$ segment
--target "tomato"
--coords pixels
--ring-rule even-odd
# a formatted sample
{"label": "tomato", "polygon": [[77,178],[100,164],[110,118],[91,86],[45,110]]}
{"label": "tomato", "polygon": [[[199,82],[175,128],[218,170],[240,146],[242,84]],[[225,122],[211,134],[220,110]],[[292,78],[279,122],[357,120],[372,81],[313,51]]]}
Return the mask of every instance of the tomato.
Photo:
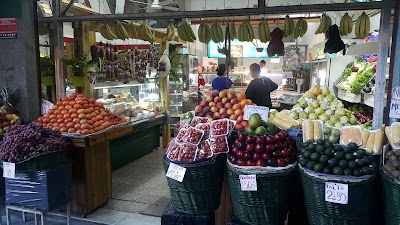
{"label": "tomato", "polygon": [[83,100],[81,99],[77,99],[76,101],[76,105],[77,104],[83,105]]}
{"label": "tomato", "polygon": [[112,125],[110,121],[109,123],[108,121],[104,123],[104,127],[108,128],[109,127]]}
{"label": "tomato", "polygon": [[51,128],[55,131],[60,131],[60,128],[58,126],[54,126]]}
{"label": "tomato", "polygon": [[88,101],[89,104],[94,104],[95,102],[96,101],[92,98],[88,99]]}
{"label": "tomato", "polygon": [[82,125],[78,123],[77,122],[74,126],[75,129],[80,130],[81,126]]}
{"label": "tomato", "polygon": [[83,113],[80,113],[78,116],[79,119],[85,119],[86,117],[87,116]]}
{"label": "tomato", "polygon": [[91,119],[91,120],[93,123],[97,122],[97,120],[96,116],[93,116]]}
{"label": "tomato", "polygon": [[53,114],[55,110],[53,106],[53,109],[50,109],[48,112],[48,114]]}
{"label": "tomato", "polygon": [[57,123],[53,123],[53,126],[56,127],[56,126],[59,127],[59,123],[55,122]]}
{"label": "tomato", "polygon": [[94,130],[94,132],[96,132],[100,131],[100,127],[95,127]]}
{"label": "tomato", "polygon": [[66,127],[66,123],[63,122],[59,124],[60,129],[61,128]]}
{"label": "tomato", "polygon": [[63,116],[64,119],[71,118],[71,115],[69,113],[65,113]]}
{"label": "tomato", "polygon": [[90,127],[90,125],[88,124],[82,124],[81,127],[82,130],[87,129],[91,128]]}
{"label": "tomato", "polygon": [[57,117],[57,115],[53,114],[52,114],[48,116],[50,117],[48,118],[53,119]]}
{"label": "tomato", "polygon": [[76,131],[77,130],[73,128],[69,128],[67,132],[70,133],[75,133]]}
{"label": "tomato", "polygon": [[82,108],[85,109],[89,108],[89,105],[88,104],[84,104],[83,103]]}
{"label": "tomato", "polygon": [[63,104],[61,101],[57,102],[56,106],[57,105],[58,106],[62,106]]}
{"label": "tomato", "polygon": [[78,109],[77,112],[78,114],[83,113],[85,113],[85,109]]}
{"label": "tomato", "polygon": [[89,134],[89,130],[87,129],[83,129],[82,131],[81,129],[81,134],[84,135],[88,135]]}
{"label": "tomato", "polygon": [[58,118],[56,122],[59,123],[63,123],[64,121],[64,119],[62,118]]}
{"label": "tomato", "polygon": [[103,119],[103,116],[99,115],[97,115],[96,118],[98,121]]}
{"label": "tomato", "polygon": [[73,107],[74,108],[78,110],[78,109],[82,109],[82,105],[80,104],[74,104]]}
{"label": "tomato", "polygon": [[77,133],[81,134],[81,130],[79,129],[77,129],[76,132]]}
{"label": "tomato", "polygon": [[46,118],[44,118],[43,121],[44,124],[46,124],[50,123],[50,119]]}
{"label": "tomato", "polygon": [[72,122],[73,119],[71,118],[66,118],[64,121],[65,123]]}
{"label": "tomato", "polygon": [[93,131],[95,130],[91,129],[89,130],[89,134],[91,134],[95,132]]}
{"label": "tomato", "polygon": [[60,111],[64,109],[65,109],[64,106],[62,106],[62,105],[58,107],[58,111],[59,109]]}
{"label": "tomato", "polygon": [[91,120],[87,120],[87,122],[89,125],[93,125],[93,121]]}
{"label": "tomato", "polygon": [[61,127],[60,130],[62,132],[68,132],[68,129],[64,127]]}
{"label": "tomato", "polygon": [[79,118],[75,118],[71,121],[74,123],[80,123],[80,119]]}
{"label": "tomato", "polygon": [[57,122],[57,120],[55,119],[51,119],[50,122],[51,123],[53,124]]}
{"label": "tomato", "polygon": [[87,120],[86,119],[82,119],[80,122],[80,124],[86,124],[87,122]]}
{"label": "tomato", "polygon": [[75,119],[73,118],[78,118],[78,114],[74,113],[73,112],[70,116],[70,118]]}
{"label": "tomato", "polygon": [[87,113],[91,113],[94,112],[94,109],[92,108],[88,108],[84,111]]}
{"label": "tomato", "polygon": [[72,107],[71,105],[67,105],[66,104],[65,109],[69,111],[70,109],[71,111]]}
{"label": "tomato", "polygon": [[74,123],[70,122],[69,122],[66,124],[66,128],[70,129],[68,128],[74,128]]}
{"label": "tomato", "polygon": [[94,112],[96,115],[100,114],[100,111],[97,109],[95,109]]}

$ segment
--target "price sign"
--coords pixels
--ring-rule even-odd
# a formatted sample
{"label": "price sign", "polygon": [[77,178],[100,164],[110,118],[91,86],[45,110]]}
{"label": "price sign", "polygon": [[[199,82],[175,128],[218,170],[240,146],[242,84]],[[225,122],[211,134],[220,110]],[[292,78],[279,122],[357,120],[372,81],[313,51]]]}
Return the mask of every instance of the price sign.
{"label": "price sign", "polygon": [[45,100],[42,99],[41,112],[42,116],[43,115],[47,114],[50,109],[53,108],[53,104],[49,101]]}
{"label": "price sign", "polygon": [[3,177],[8,178],[15,178],[15,163],[3,162]]}
{"label": "price sign", "polygon": [[252,114],[257,113],[261,116],[262,120],[267,121],[268,121],[269,109],[268,107],[259,106],[255,106],[247,105],[245,107],[244,117],[243,115],[244,119],[244,120],[248,120]]}
{"label": "price sign", "polygon": [[185,168],[173,163],[170,163],[168,170],[166,174],[166,177],[168,177],[179,182],[182,182],[184,178],[186,170],[186,168]]}
{"label": "price sign", "polygon": [[241,190],[244,191],[257,191],[257,186],[256,175],[239,175],[240,182],[241,186]]}
{"label": "price sign", "polygon": [[325,184],[325,201],[330,202],[342,204],[348,204],[348,186],[347,184],[335,183],[328,182],[326,183]]}
{"label": "price sign", "polygon": [[390,112],[389,116],[392,118],[400,118],[400,87],[396,87],[392,89],[392,97],[390,107]]}

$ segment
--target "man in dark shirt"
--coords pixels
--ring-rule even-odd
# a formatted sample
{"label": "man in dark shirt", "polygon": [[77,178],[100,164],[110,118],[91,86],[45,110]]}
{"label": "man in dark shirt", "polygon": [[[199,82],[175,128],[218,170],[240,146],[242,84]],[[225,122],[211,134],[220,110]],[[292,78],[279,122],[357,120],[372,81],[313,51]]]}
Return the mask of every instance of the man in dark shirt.
{"label": "man in dark shirt", "polygon": [[271,98],[270,93],[278,88],[278,85],[275,83],[270,79],[266,77],[262,77],[260,76],[261,70],[259,65],[255,63],[251,65],[250,66],[250,75],[255,79],[250,82],[250,83],[246,90],[245,94],[247,99],[251,99],[253,103],[254,103],[258,106],[265,106],[271,108],[272,106]]}

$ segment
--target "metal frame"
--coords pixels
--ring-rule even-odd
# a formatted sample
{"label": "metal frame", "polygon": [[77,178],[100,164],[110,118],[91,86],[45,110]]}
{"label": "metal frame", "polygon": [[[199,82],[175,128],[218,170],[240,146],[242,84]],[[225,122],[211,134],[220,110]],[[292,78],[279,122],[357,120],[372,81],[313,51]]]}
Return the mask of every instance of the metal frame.
{"label": "metal frame", "polygon": [[[26,219],[25,213],[29,213],[34,214],[35,225],[37,225],[37,215],[40,215],[41,223],[41,225],[45,225],[45,216],[47,212],[39,210],[26,208],[13,205],[7,205],[5,206],[6,214],[6,219],[7,223],[5,224],[10,225],[11,223],[11,218],[9,214],[9,210],[13,210],[22,212],[22,218],[25,223]],[[71,210],[70,203],[67,203],[66,208],[66,215],[67,225],[70,225],[70,221],[71,217],[70,210]]]}
{"label": "metal frame", "polygon": [[[194,11],[161,12],[153,13],[118,14],[105,14],[99,15],[77,16],[62,16],[56,18],[58,22],[68,22],[91,21],[127,20],[137,20],[154,19],[152,20],[169,19],[194,18],[211,17],[224,17],[228,16],[232,17],[237,16],[247,16],[265,14],[288,14],[302,12],[308,12],[310,13],[315,12],[338,11],[361,10],[381,9],[383,5],[383,2],[379,1],[360,3],[346,3],[324,4],[297,5],[279,6],[265,7],[265,0],[258,0],[258,8],[250,8],[232,9],[216,10]],[[54,18],[39,18],[39,23],[46,23],[54,21]],[[390,1],[392,6],[394,2]]]}

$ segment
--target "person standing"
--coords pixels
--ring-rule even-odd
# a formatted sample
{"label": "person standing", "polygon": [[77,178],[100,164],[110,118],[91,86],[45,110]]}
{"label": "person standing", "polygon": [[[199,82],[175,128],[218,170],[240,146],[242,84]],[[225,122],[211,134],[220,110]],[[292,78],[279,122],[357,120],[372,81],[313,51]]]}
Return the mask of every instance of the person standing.
{"label": "person standing", "polygon": [[245,93],[247,99],[249,99],[258,106],[265,106],[271,108],[272,106],[271,98],[270,93],[278,88],[278,85],[275,83],[269,78],[260,76],[261,71],[260,66],[260,65],[255,63],[250,65],[250,75],[251,75],[253,79],[248,86]]}
{"label": "person standing", "polygon": [[265,60],[261,60],[259,64],[261,70],[263,70],[264,69],[266,65],[266,61]]}
{"label": "person standing", "polygon": [[229,89],[233,84],[233,82],[227,77],[226,76],[225,71],[226,73],[226,68],[225,64],[220,64],[216,69],[218,77],[215,78],[212,83],[212,88],[215,90],[221,91],[225,89]]}

